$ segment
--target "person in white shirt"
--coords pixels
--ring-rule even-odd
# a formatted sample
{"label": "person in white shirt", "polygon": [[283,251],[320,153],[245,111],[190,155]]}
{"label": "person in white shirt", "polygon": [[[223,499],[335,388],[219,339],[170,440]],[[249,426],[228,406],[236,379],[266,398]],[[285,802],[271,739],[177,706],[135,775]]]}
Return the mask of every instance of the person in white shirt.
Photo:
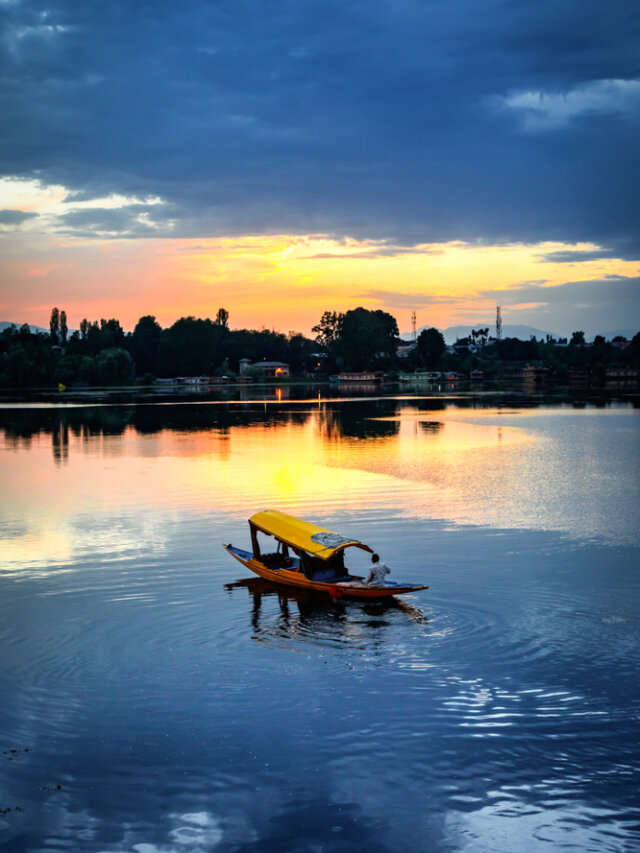
{"label": "person in white shirt", "polygon": [[372,563],[369,574],[365,582],[368,585],[382,585],[385,581],[385,575],[390,574],[391,572],[390,568],[383,563],[378,562],[380,559],[378,553],[373,553],[371,559]]}

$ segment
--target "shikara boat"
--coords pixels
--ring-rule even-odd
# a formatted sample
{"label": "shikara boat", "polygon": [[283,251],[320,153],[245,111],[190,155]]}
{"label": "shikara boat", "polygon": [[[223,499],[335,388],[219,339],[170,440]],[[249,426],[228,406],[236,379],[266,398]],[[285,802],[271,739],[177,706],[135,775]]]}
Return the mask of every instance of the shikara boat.
{"label": "shikara boat", "polygon": [[[359,540],[347,538],[311,523],[275,510],[266,510],[253,515],[249,520],[252,548],[251,552],[229,544],[224,547],[233,557],[262,578],[273,582],[329,594],[334,598],[351,597],[365,599],[379,599],[398,594],[412,592],[428,588],[424,585],[415,585],[388,581],[376,584],[367,584],[362,576],[352,575],[345,565],[345,551],[349,548],[357,548],[373,554],[373,549]],[[274,539],[273,545],[265,544],[274,549],[266,552],[261,534]]]}

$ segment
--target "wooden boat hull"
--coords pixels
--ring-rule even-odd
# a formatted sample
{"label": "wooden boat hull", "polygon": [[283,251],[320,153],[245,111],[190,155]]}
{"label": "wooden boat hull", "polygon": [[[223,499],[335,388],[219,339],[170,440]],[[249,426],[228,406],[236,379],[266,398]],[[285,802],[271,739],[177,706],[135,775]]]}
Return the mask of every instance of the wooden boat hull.
{"label": "wooden boat hull", "polygon": [[223,546],[229,554],[260,577],[275,583],[328,594],[333,598],[348,597],[362,599],[382,599],[390,596],[427,589],[427,585],[412,585],[388,582],[384,584],[376,586],[365,584],[362,579],[352,579],[348,581],[329,582],[312,580],[306,577],[302,572],[285,569],[271,569],[248,552],[229,544]]}

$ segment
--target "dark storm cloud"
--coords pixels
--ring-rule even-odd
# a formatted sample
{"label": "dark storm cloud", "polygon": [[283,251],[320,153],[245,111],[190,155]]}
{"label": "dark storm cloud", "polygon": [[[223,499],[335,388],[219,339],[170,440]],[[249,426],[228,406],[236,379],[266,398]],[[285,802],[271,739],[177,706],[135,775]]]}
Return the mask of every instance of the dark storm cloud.
{"label": "dark storm cloud", "polygon": [[0,103],[5,131],[0,140],[0,173],[61,183],[86,200],[115,192],[142,197],[159,194],[173,206],[176,236],[215,236],[233,233],[319,232],[413,243],[455,239],[487,241],[588,240],[628,257],[640,257],[640,226],[637,155],[640,17],[628,0],[514,2],[462,0],[388,0],[375,4],[352,0],[309,0],[127,3],[31,2],[0,3]]}
{"label": "dark storm cloud", "polygon": [[73,210],[56,218],[55,229],[58,233],[91,236],[115,236],[120,237],[173,236],[172,221],[170,214],[157,205],[132,204],[117,208],[90,208]]}
{"label": "dark storm cloud", "polygon": [[566,306],[589,303],[593,307],[598,307],[614,299],[623,306],[626,304],[632,306],[640,293],[640,277],[632,277],[620,275],[611,275],[603,279],[567,282],[562,284],[545,286],[532,282],[525,282],[508,289],[480,291],[479,296],[511,305],[530,303],[547,303],[554,306]]}
{"label": "dark storm cloud", "polygon": [[9,209],[0,210],[0,226],[16,227],[37,216],[37,214],[33,212],[27,212],[19,210]]}
{"label": "dark storm cloud", "polygon": [[607,259],[615,256],[612,250],[600,249],[595,250],[568,250],[554,251],[538,255],[538,259],[543,262],[560,263],[578,263],[588,261]]}

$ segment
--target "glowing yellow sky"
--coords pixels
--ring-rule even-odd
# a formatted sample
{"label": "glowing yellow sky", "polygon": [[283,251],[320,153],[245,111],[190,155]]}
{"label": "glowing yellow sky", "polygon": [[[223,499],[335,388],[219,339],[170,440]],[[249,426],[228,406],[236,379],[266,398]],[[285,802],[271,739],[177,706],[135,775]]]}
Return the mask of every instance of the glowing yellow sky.
{"label": "glowing yellow sky", "polygon": [[[346,310],[357,305],[388,310],[397,317],[401,331],[410,329],[410,311],[415,307],[418,326],[429,324],[442,328],[461,322],[473,322],[484,315],[487,324],[492,326],[496,302],[480,296],[480,291],[505,288],[521,282],[546,279],[545,285],[560,284],[568,280],[588,280],[614,275],[635,275],[638,264],[611,259],[570,264],[542,262],[539,255],[559,250],[595,248],[586,244],[543,243],[534,245],[474,246],[457,243],[416,246],[414,251],[391,256],[370,256],[376,244],[350,239],[346,245],[323,236],[276,236],[189,242],[160,248],[166,262],[166,274],[177,286],[181,281],[188,292],[219,299],[239,325],[272,325],[281,330],[296,329],[307,331],[325,310]],[[535,306],[530,303],[509,309],[509,322],[519,323],[517,312]],[[179,311],[180,301],[176,299],[174,313]]]}
{"label": "glowing yellow sky", "polygon": [[[508,288],[523,282],[544,282],[544,286],[621,275],[637,275],[637,263],[611,258],[567,264],[544,261],[540,256],[553,251],[598,249],[591,244],[551,243],[485,246],[453,242],[396,248],[382,241],[336,239],[323,235],[242,236],[196,239],[162,237],[98,239],[56,233],[56,216],[93,207],[105,209],[139,205],[163,205],[162,199],[127,198],[115,195],[89,202],[73,202],[62,187],[41,187],[35,182],[0,180],[0,208],[39,214],[19,227],[0,232],[0,318],[46,326],[52,304],[66,309],[72,329],[83,317],[115,316],[130,330],[141,315],[152,313],[164,327],[183,315],[213,316],[221,305],[229,311],[231,328],[267,328],[308,333],[325,310],[343,311],[358,305],[388,310],[396,317],[401,331],[409,331],[411,310],[416,309],[418,326],[433,325],[442,328],[459,323],[494,323],[495,299],[481,296],[482,291]],[[537,307],[533,304],[510,305],[504,321],[519,324],[521,312]]]}

